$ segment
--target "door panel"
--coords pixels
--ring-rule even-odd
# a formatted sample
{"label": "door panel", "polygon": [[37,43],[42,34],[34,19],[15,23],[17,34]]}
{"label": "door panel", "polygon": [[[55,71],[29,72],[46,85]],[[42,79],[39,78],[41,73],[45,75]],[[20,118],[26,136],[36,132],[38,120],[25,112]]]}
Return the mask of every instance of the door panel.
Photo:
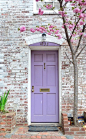
{"label": "door panel", "polygon": [[46,54],[46,61],[49,62],[55,62],[55,54]]}
{"label": "door panel", "polygon": [[46,105],[47,103],[46,107],[47,113],[45,114],[50,115],[56,115],[56,94],[54,93],[49,94],[49,92],[46,97]]}
{"label": "door panel", "polygon": [[[32,57],[31,66],[32,70],[31,73],[31,77],[32,81],[31,82],[31,86],[34,86],[34,92],[31,92],[31,122],[59,122],[59,101],[58,84],[58,55],[57,51],[32,51]],[[43,91],[40,91],[40,89],[43,89]]]}
{"label": "door panel", "polygon": [[46,74],[46,82],[47,80],[46,85],[49,86],[55,86],[56,84],[56,66],[54,65],[47,65]]}
{"label": "door panel", "polygon": [[[34,108],[35,112],[34,110],[34,115],[43,115],[43,104],[42,106],[43,98],[43,94],[39,93],[41,94],[37,93],[39,94],[35,93],[34,96]],[[39,105],[39,109],[38,107]],[[38,100],[39,100],[39,101],[38,102]]]}
{"label": "door panel", "polygon": [[43,84],[43,66],[41,65],[34,65],[34,85],[37,86],[42,86]]}

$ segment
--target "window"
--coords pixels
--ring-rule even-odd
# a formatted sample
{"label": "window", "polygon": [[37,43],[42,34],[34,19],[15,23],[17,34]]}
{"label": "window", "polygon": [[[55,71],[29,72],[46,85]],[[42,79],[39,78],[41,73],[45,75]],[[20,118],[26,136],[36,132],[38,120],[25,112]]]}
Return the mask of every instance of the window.
{"label": "window", "polygon": [[[39,0],[37,3],[36,0],[34,0],[34,10],[33,8],[34,14],[38,14],[38,9],[41,8],[44,12],[44,14],[54,14],[58,13],[59,7],[60,9],[59,2],[56,0],[43,0],[41,3],[41,0]],[[47,4],[53,5],[51,6],[56,8],[54,10],[50,9],[48,9],[45,7],[43,6],[45,5],[49,5]]]}

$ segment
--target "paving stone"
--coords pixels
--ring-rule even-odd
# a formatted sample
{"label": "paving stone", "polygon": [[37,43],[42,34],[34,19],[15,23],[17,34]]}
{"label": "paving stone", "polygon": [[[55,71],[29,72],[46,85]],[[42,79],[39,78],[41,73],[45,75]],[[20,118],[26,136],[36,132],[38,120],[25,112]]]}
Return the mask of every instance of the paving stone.
{"label": "paving stone", "polygon": [[5,138],[11,138],[12,134],[7,134],[6,133]]}
{"label": "paving stone", "polygon": [[72,139],[75,138],[71,135],[72,136],[66,135],[66,138],[68,139]]}

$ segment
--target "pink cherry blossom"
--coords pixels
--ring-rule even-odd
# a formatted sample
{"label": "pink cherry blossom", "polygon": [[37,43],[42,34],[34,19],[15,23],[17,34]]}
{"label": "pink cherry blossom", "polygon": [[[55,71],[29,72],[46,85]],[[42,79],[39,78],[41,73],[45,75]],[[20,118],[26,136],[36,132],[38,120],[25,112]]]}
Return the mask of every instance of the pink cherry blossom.
{"label": "pink cherry blossom", "polygon": [[37,26],[36,30],[39,31],[40,30]]}
{"label": "pink cherry blossom", "polygon": [[79,35],[83,35],[82,31],[80,34],[79,32]]}
{"label": "pink cherry blossom", "polygon": [[86,34],[84,34],[85,39],[86,38]]}
{"label": "pink cherry blossom", "polygon": [[62,28],[64,28],[64,25],[62,25]]}
{"label": "pink cherry blossom", "polygon": [[43,15],[44,12],[40,9],[42,8],[39,8],[39,12],[38,13],[39,15]]}
{"label": "pink cherry blossom", "polygon": [[85,23],[82,21],[80,21],[80,25],[83,25]]}
{"label": "pink cherry blossom", "polygon": [[62,38],[61,34],[59,34],[55,35],[59,38],[57,39],[61,39]]}
{"label": "pink cherry blossom", "polygon": [[54,32],[54,29],[50,29],[51,32]]}
{"label": "pink cherry blossom", "polygon": [[73,25],[69,25],[69,28],[70,30],[73,29]]}
{"label": "pink cherry blossom", "polygon": [[67,16],[66,15],[64,11],[59,11],[59,14],[63,15],[61,16],[63,17]]}
{"label": "pink cherry blossom", "polygon": [[49,4],[47,5],[46,6],[47,9],[51,9],[52,7],[53,6]]}
{"label": "pink cherry blossom", "polygon": [[69,2],[73,0],[65,0],[65,2]]}
{"label": "pink cherry blossom", "polygon": [[55,26],[51,25],[50,24],[49,28],[53,28]]}
{"label": "pink cherry blossom", "polygon": [[85,15],[81,13],[79,16],[79,18],[83,18],[84,16]]}
{"label": "pink cherry blossom", "polygon": [[67,23],[63,24],[67,26],[69,24]]}
{"label": "pink cherry blossom", "polygon": [[74,6],[77,4],[73,3],[70,5]]}
{"label": "pink cherry blossom", "polygon": [[80,11],[80,9],[79,8],[75,8],[73,11],[76,13],[79,13]]}
{"label": "pink cherry blossom", "polygon": [[25,26],[21,26],[20,28],[20,32],[22,32],[26,31],[26,27]]}
{"label": "pink cherry blossom", "polygon": [[51,35],[51,32],[49,32],[48,35]]}
{"label": "pink cherry blossom", "polygon": [[59,30],[58,30],[54,33],[57,34],[58,34]]}
{"label": "pink cherry blossom", "polygon": [[34,33],[34,32],[37,31],[32,28],[29,30]]}

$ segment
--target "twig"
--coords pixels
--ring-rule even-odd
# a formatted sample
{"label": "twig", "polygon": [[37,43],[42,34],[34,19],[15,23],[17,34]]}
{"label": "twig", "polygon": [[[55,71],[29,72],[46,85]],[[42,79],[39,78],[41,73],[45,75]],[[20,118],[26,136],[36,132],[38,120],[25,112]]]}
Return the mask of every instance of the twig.
{"label": "twig", "polygon": [[[82,35],[81,35],[79,39],[79,41],[76,49],[74,53],[76,54],[77,51],[80,45],[81,39],[82,39]],[[83,25],[82,33],[85,31],[85,25]]]}
{"label": "twig", "polygon": [[63,9],[65,7],[68,2],[67,2],[63,5]]}
{"label": "twig", "polygon": [[76,58],[78,57],[86,46],[86,44],[80,51],[77,55]]}
{"label": "twig", "polygon": [[70,62],[70,63],[74,64],[73,61],[72,62],[65,51],[65,53],[66,55]]}

